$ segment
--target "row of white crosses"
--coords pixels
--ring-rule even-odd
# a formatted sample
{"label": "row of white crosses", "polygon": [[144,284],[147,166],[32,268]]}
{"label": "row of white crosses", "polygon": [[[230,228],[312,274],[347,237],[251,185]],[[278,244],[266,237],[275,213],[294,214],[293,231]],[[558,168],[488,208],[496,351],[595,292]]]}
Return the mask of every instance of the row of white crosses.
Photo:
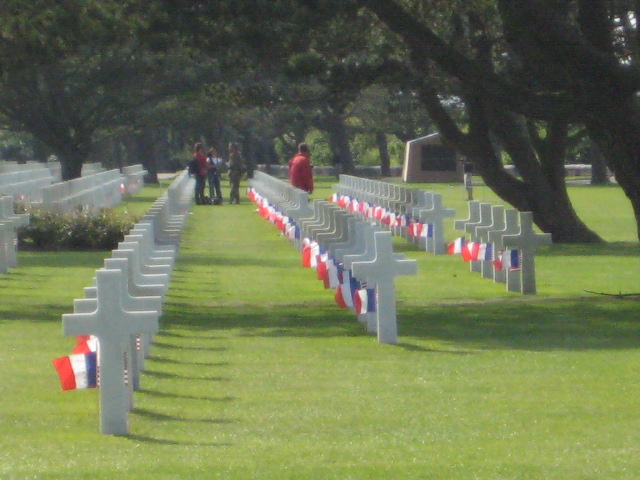
{"label": "row of white crosses", "polygon": [[0,199],[0,273],[8,273],[10,268],[15,268],[18,266],[17,245],[17,233],[18,227],[29,225],[29,214],[18,214],[14,213],[14,198],[10,196],[2,196]]}
{"label": "row of white crosses", "polygon": [[[174,231],[178,226],[184,226],[184,220],[178,222],[177,215],[165,212],[184,211],[183,216],[188,216],[188,209],[182,204],[172,206],[172,201],[181,201],[192,196],[193,182],[185,171],[169,186],[177,195],[165,195],[155,203],[148,215],[134,227],[113,252],[111,258],[105,259],[104,268],[97,270],[94,285],[85,289],[85,299],[74,300],[74,313],[62,315],[64,335],[95,335],[98,339],[99,390],[100,406],[100,430],[102,434],[117,435],[126,435],[130,433],[129,412],[133,407],[133,391],[140,389],[140,373],[144,368],[144,358],[148,355],[152,335],[158,331],[163,301],[168,289],[180,238]],[[164,235],[164,228],[170,230]]]}
{"label": "row of white crosses", "polygon": [[124,166],[122,169],[122,174],[124,175],[125,179],[126,194],[132,195],[138,192],[144,185],[144,177],[148,172],[143,168],[142,164],[134,164],[136,165]]}
{"label": "row of white crosses", "polygon": [[389,344],[397,344],[397,322],[395,288],[394,278],[399,275],[409,275],[417,273],[417,265],[415,260],[406,260],[404,256],[393,253],[391,233],[382,231],[376,226],[340,209],[336,205],[323,201],[315,201],[310,204],[304,201],[299,201],[299,190],[283,182],[265,174],[255,175],[251,185],[258,195],[256,202],[269,202],[273,209],[286,211],[288,217],[300,230],[300,238],[307,238],[316,242],[357,279],[366,282],[368,288],[376,288],[376,311],[364,315],[360,320],[367,325],[367,332],[376,333],[380,343]]}
{"label": "row of white crosses", "polygon": [[[380,206],[393,212],[397,215],[405,215],[410,221],[394,225],[389,228],[394,234],[399,235],[415,243],[428,252],[436,254],[446,254],[443,223],[445,218],[455,216],[455,210],[444,208],[441,195],[386,182],[346,175],[340,175],[340,183],[335,186],[339,195],[348,197],[372,205]],[[419,234],[411,233],[411,221],[421,224],[426,231]],[[377,223],[383,227],[383,223],[378,219]]]}
{"label": "row of white crosses", "polygon": [[33,206],[48,211],[52,211],[60,213],[73,213],[79,210],[94,212],[100,209],[114,206],[120,203],[125,189],[125,178],[117,168],[66,181],[55,183],[42,188],[42,202]]}
{"label": "row of white crosses", "polygon": [[6,195],[14,197],[15,200],[25,204],[42,201],[42,188],[54,183],[55,179],[51,171],[45,164],[32,162],[28,164],[11,166],[12,168],[5,167],[6,171],[0,171],[0,195]]}
{"label": "row of white crosses", "polygon": [[[533,217],[531,212],[519,212],[513,209],[506,209],[502,206],[494,206],[489,203],[469,201],[469,218],[454,221],[455,230],[462,230],[470,235],[470,241],[483,244],[488,244],[492,246],[493,259],[470,261],[470,270],[479,273],[485,278],[489,278],[497,282],[506,283],[507,290],[529,295],[537,293],[535,267],[535,252],[537,247],[551,244],[551,235],[545,233],[539,234],[534,231],[533,224]],[[516,249],[519,253],[519,269],[495,269],[494,260],[499,252],[505,252]]]}
{"label": "row of white crosses", "polygon": [[301,218],[309,215],[311,211],[309,196],[307,192],[293,187],[288,183],[260,171],[255,171],[253,178],[249,180],[250,185],[271,201],[281,211],[286,215],[295,218]]}

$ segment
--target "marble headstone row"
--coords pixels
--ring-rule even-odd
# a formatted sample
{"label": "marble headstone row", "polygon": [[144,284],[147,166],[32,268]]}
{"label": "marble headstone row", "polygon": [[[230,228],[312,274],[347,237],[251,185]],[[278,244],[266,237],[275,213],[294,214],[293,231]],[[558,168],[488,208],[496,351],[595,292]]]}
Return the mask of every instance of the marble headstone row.
{"label": "marble headstone row", "polygon": [[0,273],[8,273],[10,268],[15,268],[18,266],[17,247],[17,231],[19,227],[28,225],[30,216],[27,214],[18,214],[14,213],[14,198],[11,196],[0,197]]}
{"label": "marble headstone row", "polygon": [[[93,285],[85,289],[85,298],[74,300],[74,313],[62,315],[64,336],[93,336],[98,338],[97,352],[99,373],[100,429],[102,434],[121,435],[129,434],[129,412],[133,407],[133,391],[140,388],[140,373],[144,368],[144,361],[149,352],[152,336],[158,329],[164,298],[167,292],[178,249],[179,236],[175,231],[183,227],[185,222],[175,217],[188,215],[188,204],[172,205],[192,196],[193,182],[184,171],[170,186],[174,195],[165,195],[155,203],[148,213],[124,238],[110,258],[105,259],[104,267],[96,271]],[[165,243],[157,242],[159,236]],[[171,213],[178,211],[182,214]]]}
{"label": "marble headstone row", "polygon": [[18,201],[27,204],[33,202],[40,202],[42,199],[42,188],[54,183],[55,179],[50,169],[44,164],[40,163],[34,164],[18,165],[9,172],[4,173],[0,173],[0,195],[6,195],[11,196]]}
{"label": "marble headstone row", "polygon": [[540,234],[535,232],[533,226],[533,217],[531,212],[520,212],[516,210],[472,200],[469,204],[468,218],[454,221],[455,229],[463,231],[471,237],[461,248],[470,260],[470,271],[481,273],[483,278],[489,278],[496,282],[505,283],[507,290],[529,295],[536,294],[535,251],[538,246],[548,245],[552,243],[550,234]]}
{"label": "marble headstone row", "polygon": [[55,183],[42,188],[42,202],[31,206],[58,213],[74,213],[79,210],[91,212],[95,212],[102,208],[112,207],[120,203],[125,189],[125,177],[121,174],[119,168],[107,171],[96,173],[71,180]]}
{"label": "marble headstone row", "polygon": [[446,254],[443,223],[445,218],[455,216],[455,210],[444,208],[441,195],[386,182],[340,174],[340,183],[334,186],[338,193],[332,199],[344,208],[373,220],[380,225],[387,228],[395,235],[399,235],[416,244],[426,251],[436,254]]}
{"label": "marble headstone row", "polygon": [[257,204],[261,213],[284,231],[297,231],[295,235],[289,236],[302,251],[311,257],[311,264],[318,266],[321,262],[324,268],[335,269],[340,272],[337,288],[343,293],[350,291],[342,297],[351,297],[351,277],[374,291],[375,308],[359,317],[366,324],[368,332],[377,333],[379,343],[397,344],[397,322],[394,278],[399,275],[415,274],[417,270],[416,262],[393,252],[391,232],[383,232],[375,225],[341,209],[336,205],[326,201],[316,201],[304,204],[304,208],[299,208],[294,187],[267,175],[253,176],[251,197]]}
{"label": "marble headstone row", "polygon": [[148,173],[141,164],[126,166],[122,168],[122,173],[125,178],[125,193],[129,195],[137,193],[144,185],[144,176]]}

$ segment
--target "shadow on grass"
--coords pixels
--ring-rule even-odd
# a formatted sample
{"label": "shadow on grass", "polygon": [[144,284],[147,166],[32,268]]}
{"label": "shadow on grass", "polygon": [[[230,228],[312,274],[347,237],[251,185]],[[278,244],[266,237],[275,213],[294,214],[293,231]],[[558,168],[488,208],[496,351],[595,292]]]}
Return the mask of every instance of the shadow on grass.
{"label": "shadow on grass", "polygon": [[239,421],[235,420],[218,418],[190,418],[174,416],[152,411],[147,409],[139,408],[133,408],[132,413],[151,420],[160,421],[166,421],[187,422],[192,423],[215,424],[221,425],[237,423]]}
{"label": "shadow on grass", "polygon": [[236,398],[231,396],[219,397],[195,396],[164,392],[146,389],[142,389],[137,392],[147,395],[159,398],[166,398],[188,400],[211,402],[222,403],[231,402],[236,400]]}
{"label": "shadow on grass", "polygon": [[[640,347],[640,321],[637,302],[604,298],[564,299],[536,299],[505,300],[501,302],[441,304],[421,306],[401,305],[398,310],[398,330],[400,347],[428,353],[432,351],[415,344],[410,340],[436,340],[453,344],[448,353],[468,354],[467,349],[518,349],[536,351],[559,350],[624,349]],[[209,308],[190,307],[189,315],[172,315],[170,311],[163,320],[163,329],[170,332],[172,326],[194,331],[194,337],[206,332],[217,331],[240,337],[307,337],[316,338],[365,336],[362,326],[351,312],[328,306],[289,305],[269,308],[249,306],[241,308],[218,308],[213,317]],[[178,349],[182,347],[166,345]]]}
{"label": "shadow on grass", "polygon": [[624,242],[609,242],[611,243],[593,244],[558,244],[545,247],[539,247],[536,251],[536,256],[550,257],[561,256],[566,257],[579,256],[583,257],[600,256],[622,256],[637,257],[640,252],[640,246],[638,243]]}
{"label": "shadow on grass", "polygon": [[23,321],[56,323],[60,323],[62,314],[73,313],[73,306],[45,305],[38,305],[37,308],[31,308],[20,306],[18,309],[4,310],[0,308],[0,313],[2,316],[2,320],[9,321]]}
{"label": "shadow on grass", "polygon": [[403,319],[399,327],[403,336],[435,339],[477,349],[513,349],[537,351],[559,350],[624,349],[640,347],[640,320],[637,315],[638,307],[634,302],[619,301],[615,303],[595,299],[581,300],[539,300],[534,303],[519,301],[511,303],[471,305],[433,306],[426,308],[402,308],[398,315]]}
{"label": "shadow on grass", "polygon": [[236,256],[224,256],[203,252],[202,249],[198,249],[192,253],[188,251],[181,252],[180,263],[176,271],[189,270],[193,267],[201,268],[204,265],[214,265],[217,267],[231,266],[229,267],[256,266],[275,268],[291,268],[292,262],[291,258],[285,259],[278,261],[270,257],[266,256],[262,258],[255,256],[240,257]]}
{"label": "shadow on grass", "polygon": [[[155,342],[152,344],[156,347],[168,349],[174,349],[195,351],[218,352],[222,352],[228,349],[225,347],[198,346],[188,345],[176,345],[168,343],[160,342]],[[207,340],[206,336],[203,340]],[[163,335],[165,333],[160,333]]]}
{"label": "shadow on grass", "polygon": [[[165,337],[180,338],[193,338],[192,334],[186,335],[188,334],[173,332],[165,332],[161,335]],[[197,337],[201,339],[214,340],[223,340],[227,337],[219,336],[204,336],[200,335]]]}
{"label": "shadow on grass", "polygon": [[146,436],[136,435],[128,435],[124,438],[140,443],[154,444],[159,445],[182,446],[207,447],[228,447],[233,445],[229,443],[211,443],[189,442],[182,442],[171,440],[150,437]]}
{"label": "shadow on grass", "polygon": [[[21,253],[20,258],[19,268],[38,267],[50,267],[54,265],[57,268],[71,267],[92,269],[93,268],[100,268],[104,262],[104,259],[110,257],[110,250],[103,251],[63,251],[41,252],[25,252]],[[11,274],[23,274],[18,269]],[[31,277],[37,276],[32,272],[26,272]]]}
{"label": "shadow on grass", "polygon": [[176,379],[196,381],[221,382],[229,382],[232,380],[226,377],[214,376],[205,376],[183,375],[172,373],[158,371],[152,370],[145,370],[144,374],[151,377],[162,379]]}
{"label": "shadow on grass", "polygon": [[200,367],[224,367],[230,364],[227,362],[195,362],[185,361],[156,356],[152,356],[148,357],[148,360],[153,362],[162,364],[181,365],[186,365]]}

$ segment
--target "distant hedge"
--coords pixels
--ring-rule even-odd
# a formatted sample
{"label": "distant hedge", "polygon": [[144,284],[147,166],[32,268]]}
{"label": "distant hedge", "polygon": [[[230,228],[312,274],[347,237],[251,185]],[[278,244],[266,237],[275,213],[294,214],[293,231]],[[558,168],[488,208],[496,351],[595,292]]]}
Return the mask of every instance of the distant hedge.
{"label": "distant hedge", "polygon": [[61,214],[42,211],[30,211],[30,224],[18,229],[18,247],[25,250],[42,250],[46,251],[65,250],[109,250],[117,248],[117,245],[133,227],[138,220],[135,216],[124,213],[117,213],[112,210],[105,209],[95,214],[82,213],[70,214]]}

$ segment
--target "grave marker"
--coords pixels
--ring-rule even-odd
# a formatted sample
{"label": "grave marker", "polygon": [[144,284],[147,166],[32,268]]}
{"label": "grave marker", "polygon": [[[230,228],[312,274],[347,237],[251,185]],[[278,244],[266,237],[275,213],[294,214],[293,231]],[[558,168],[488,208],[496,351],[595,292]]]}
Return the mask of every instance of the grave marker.
{"label": "grave marker", "polygon": [[120,300],[121,284],[125,276],[122,271],[101,269],[97,271],[96,277],[97,293],[97,308],[94,312],[62,315],[64,335],[93,335],[99,338],[100,398],[101,434],[124,435],[129,434],[128,409],[129,400],[124,380],[124,355],[128,347],[131,336],[143,333],[155,333],[158,329],[158,315],[156,311],[128,312],[123,309]]}
{"label": "grave marker", "polygon": [[418,218],[421,223],[432,225],[433,233],[431,237],[427,237],[426,247],[426,251],[436,254],[441,255],[446,253],[446,248],[444,238],[444,231],[443,222],[446,217],[455,217],[455,210],[444,208],[441,194],[432,194],[431,199],[431,207],[418,210]]}
{"label": "grave marker", "polygon": [[390,232],[374,232],[374,249],[375,255],[372,260],[364,261],[352,261],[352,273],[357,277],[372,278],[376,285],[378,325],[377,324],[378,339],[379,343],[392,344],[397,344],[397,326],[395,288],[394,278],[399,275],[413,275],[417,273],[417,264],[415,260],[400,260],[393,254],[392,237]]}
{"label": "grave marker", "polygon": [[536,294],[535,259],[535,250],[537,246],[550,245],[552,242],[550,234],[546,233],[540,234],[536,234],[533,229],[533,216],[532,212],[520,212],[520,229],[518,233],[502,236],[502,242],[505,247],[517,247],[521,253],[521,294]]}
{"label": "grave marker", "polygon": [[[514,209],[507,209],[504,213],[504,225],[502,229],[495,230],[488,232],[488,237],[494,246],[494,254],[497,258],[498,252],[503,251],[505,248],[502,242],[503,236],[519,232],[518,211]],[[501,283],[507,283],[507,291],[520,291],[520,276],[517,272],[501,269],[494,269],[494,282]]]}

